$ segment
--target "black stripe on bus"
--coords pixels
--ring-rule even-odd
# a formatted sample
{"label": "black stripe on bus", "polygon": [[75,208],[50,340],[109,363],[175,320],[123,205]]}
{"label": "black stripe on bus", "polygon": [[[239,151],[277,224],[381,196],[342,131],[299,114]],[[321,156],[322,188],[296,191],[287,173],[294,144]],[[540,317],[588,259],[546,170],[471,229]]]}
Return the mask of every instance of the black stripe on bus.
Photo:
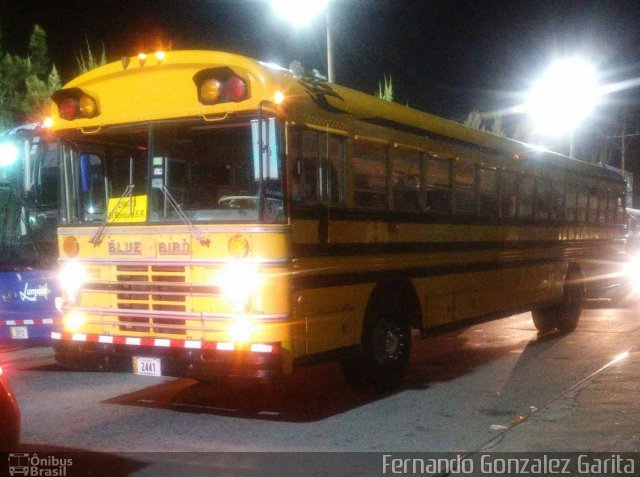
{"label": "black stripe on bus", "polygon": [[428,224],[475,225],[509,225],[547,227],[561,227],[572,226],[583,227],[612,228],[623,230],[624,224],[567,221],[535,218],[522,218],[508,217],[500,218],[496,216],[481,216],[470,214],[459,214],[416,211],[412,212],[404,212],[383,210],[361,209],[349,209],[341,207],[328,207],[321,205],[300,205],[292,203],[290,214],[292,219],[317,220],[337,220],[375,222],[386,222],[392,225],[423,223]]}
{"label": "black stripe on bus", "polygon": [[604,249],[608,248],[612,254],[623,251],[624,239],[609,239],[611,240],[541,241],[506,241],[414,242],[369,243],[292,243],[294,257],[355,256],[388,254],[425,253],[440,253],[447,252],[454,253],[484,251],[509,252],[516,252],[534,249],[546,249],[550,253],[554,252],[560,254],[564,257],[580,257],[587,256],[590,251],[598,250],[602,256]]}
{"label": "black stripe on bus", "polygon": [[489,147],[473,142],[457,138],[436,133],[429,129],[423,128],[402,123],[392,120],[379,117],[371,117],[369,118],[358,118],[359,121],[419,136],[431,139],[435,139],[446,142],[450,144],[455,144],[473,148],[480,151],[493,153],[506,158],[510,158],[510,154],[505,151]]}
{"label": "black stripe on bus", "polygon": [[451,275],[496,271],[506,269],[536,266],[554,263],[558,264],[564,261],[560,258],[542,258],[533,260],[523,260],[515,262],[489,262],[422,267],[416,267],[379,271],[344,272],[308,275],[293,275],[292,280],[293,287],[298,289],[317,288],[356,285],[404,279],[426,278]]}

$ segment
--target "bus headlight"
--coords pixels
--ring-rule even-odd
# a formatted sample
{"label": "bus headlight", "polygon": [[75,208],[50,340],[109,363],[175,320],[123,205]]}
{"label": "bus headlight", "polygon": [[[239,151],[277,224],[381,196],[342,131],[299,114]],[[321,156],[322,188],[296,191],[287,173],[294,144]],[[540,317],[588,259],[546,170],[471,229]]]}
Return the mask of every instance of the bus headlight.
{"label": "bus headlight", "polygon": [[626,278],[631,288],[634,293],[640,293],[640,254],[636,254],[626,263],[623,270],[623,274]]}
{"label": "bus headlight", "polygon": [[229,330],[230,336],[233,342],[243,344],[248,342],[254,330],[254,326],[253,322],[250,318],[244,317],[239,317],[234,321]]}
{"label": "bus headlight", "polygon": [[247,262],[236,261],[228,264],[222,269],[218,273],[215,279],[215,285],[220,288],[222,294],[229,302],[233,312],[243,312],[248,311],[252,294],[259,289],[262,281],[261,276],[256,266]]}
{"label": "bus headlight", "polygon": [[65,316],[63,320],[63,324],[65,329],[71,332],[75,332],[79,330],[82,325],[84,324],[85,320],[84,316],[78,312],[73,312]]}
{"label": "bus headlight", "polygon": [[87,273],[84,266],[74,261],[71,261],[64,264],[60,272],[60,281],[62,289],[64,302],[68,304],[76,304],[79,300],[79,296],[81,288],[87,280]]}

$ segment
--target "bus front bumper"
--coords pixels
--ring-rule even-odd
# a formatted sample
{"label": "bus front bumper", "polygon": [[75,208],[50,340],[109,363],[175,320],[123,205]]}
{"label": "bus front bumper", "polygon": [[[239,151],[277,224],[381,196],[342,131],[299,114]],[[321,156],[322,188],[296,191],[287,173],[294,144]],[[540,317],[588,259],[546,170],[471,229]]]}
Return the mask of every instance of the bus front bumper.
{"label": "bus front bumper", "polygon": [[60,340],[53,340],[56,361],[63,367],[80,370],[137,372],[134,368],[134,358],[160,358],[160,376],[187,377],[202,381],[210,381],[223,378],[243,378],[265,380],[276,380],[283,375],[283,353],[262,353],[243,350],[224,351],[207,349],[164,348],[149,346],[141,346]]}

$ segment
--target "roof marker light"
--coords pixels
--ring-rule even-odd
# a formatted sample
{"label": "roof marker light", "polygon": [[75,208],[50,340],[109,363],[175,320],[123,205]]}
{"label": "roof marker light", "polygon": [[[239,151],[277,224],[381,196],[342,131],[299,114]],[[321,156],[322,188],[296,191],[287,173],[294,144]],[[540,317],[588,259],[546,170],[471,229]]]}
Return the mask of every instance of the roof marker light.
{"label": "roof marker light", "polygon": [[139,54],[138,55],[138,59],[140,67],[144,66],[145,63],[147,59],[147,55],[145,53],[141,53]]}
{"label": "roof marker light", "polygon": [[159,64],[160,64],[164,61],[165,57],[165,53],[162,51],[157,51],[155,54],[156,59],[158,63]]}
{"label": "roof marker light", "polygon": [[125,71],[128,67],[130,63],[130,58],[126,56],[122,56],[124,57],[121,57],[121,62],[124,70],[125,68]]}

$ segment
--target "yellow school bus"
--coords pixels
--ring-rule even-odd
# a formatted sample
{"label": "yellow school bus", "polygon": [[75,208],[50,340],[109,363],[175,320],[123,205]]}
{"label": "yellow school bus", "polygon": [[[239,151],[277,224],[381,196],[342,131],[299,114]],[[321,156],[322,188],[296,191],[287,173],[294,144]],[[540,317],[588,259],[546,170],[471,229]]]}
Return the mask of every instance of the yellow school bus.
{"label": "yellow school bus", "polygon": [[302,364],[321,359],[340,359],[347,377],[356,384],[378,388],[396,387],[406,373],[415,336],[529,309],[538,330],[568,332],[577,327],[583,293],[623,251],[625,184],[615,172],[487,133],[296,72],[237,55],[211,51],[174,51],[123,59],[80,75],[54,94],[53,134],[61,146],[62,209],[58,231],[62,286],[64,290],[63,326],[52,334],[57,362],[68,367],[127,370],[140,374],[195,377],[204,380],[223,377],[277,378]]}

